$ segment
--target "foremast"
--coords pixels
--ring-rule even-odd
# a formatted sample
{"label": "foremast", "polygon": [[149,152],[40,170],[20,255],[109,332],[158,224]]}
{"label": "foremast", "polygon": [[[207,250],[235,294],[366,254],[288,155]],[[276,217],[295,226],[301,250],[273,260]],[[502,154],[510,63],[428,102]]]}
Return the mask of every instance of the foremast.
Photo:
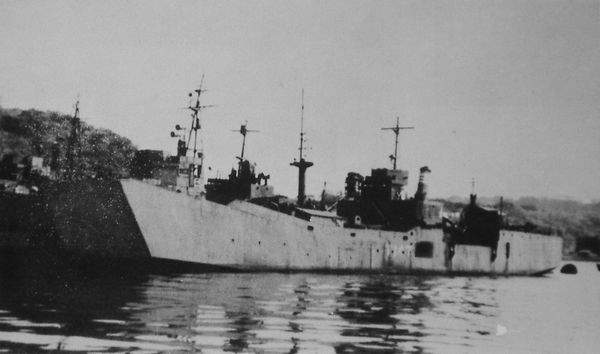
{"label": "foremast", "polygon": [[305,191],[305,180],[306,170],[310,167],[314,165],[313,162],[308,161],[304,158],[303,154],[304,150],[304,145],[303,147],[305,133],[303,129],[304,113],[304,88],[302,91],[301,122],[300,139],[299,156],[299,160],[295,160],[289,165],[297,167],[299,172],[298,179],[298,188],[297,205],[301,207],[304,203],[306,198]]}
{"label": "foremast", "polygon": [[[205,193],[204,187],[203,164],[204,154],[199,133],[201,129],[201,118],[200,113],[206,108],[212,107],[214,105],[205,105],[201,104],[202,93],[207,91],[203,88],[204,74],[198,89],[194,90],[196,94],[195,104],[192,104],[193,93],[189,93],[190,101],[187,108],[191,111],[190,117],[191,119],[189,131],[186,139],[186,128],[176,125],[176,131],[184,130],[183,136],[171,131],[171,137],[178,137],[177,154],[179,164],[177,174],[177,190],[187,190],[188,195],[199,196],[203,196]],[[191,151],[191,157],[187,154]]]}

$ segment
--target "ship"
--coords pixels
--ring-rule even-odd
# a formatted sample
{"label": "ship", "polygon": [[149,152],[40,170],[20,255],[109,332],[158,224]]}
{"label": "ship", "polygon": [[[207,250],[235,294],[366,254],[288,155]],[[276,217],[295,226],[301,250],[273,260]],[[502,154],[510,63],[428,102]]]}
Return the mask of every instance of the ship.
{"label": "ship", "polygon": [[85,179],[52,184],[47,187],[47,203],[60,248],[97,256],[140,258],[238,271],[272,271],[361,272],[417,274],[539,275],[549,272],[560,264],[562,257],[562,241],[560,237],[504,227],[501,211],[478,206],[475,193],[456,221],[444,217],[443,203],[427,199],[426,177],[431,171],[426,165],[420,169],[418,187],[413,196],[407,196],[408,171],[396,168],[398,137],[401,128],[397,119],[395,127],[385,128],[395,132],[396,142],[392,168],[373,169],[368,177],[352,171],[346,175],[344,195],[329,208],[307,199],[305,192],[305,173],[313,164],[304,155],[304,97],[302,101],[299,156],[289,165],[298,168],[298,195],[295,201],[276,194],[274,186],[269,184],[270,175],[260,171],[244,155],[249,124],[241,124],[242,148],[237,165],[226,178],[205,178],[204,151],[198,143],[201,132],[201,113],[211,105],[204,105],[203,79],[194,96],[190,93],[190,127],[176,126],[171,136],[177,139],[177,156],[167,156],[159,150],[138,150],[132,162],[130,178],[117,179]]}

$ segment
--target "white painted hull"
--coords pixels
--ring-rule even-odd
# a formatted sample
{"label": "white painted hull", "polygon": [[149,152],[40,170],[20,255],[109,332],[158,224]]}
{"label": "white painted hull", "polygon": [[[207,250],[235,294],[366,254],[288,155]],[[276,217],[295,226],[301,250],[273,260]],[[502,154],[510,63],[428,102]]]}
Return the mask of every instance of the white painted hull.
{"label": "white painted hull", "polygon": [[[562,241],[559,237],[508,231],[501,231],[496,260],[492,261],[490,248],[481,246],[456,245],[453,258],[449,259],[441,228],[427,229],[417,227],[407,232],[344,228],[334,224],[309,222],[283,213],[279,213],[247,202],[237,201],[225,206],[205,200],[191,198],[183,193],[177,193],[135,180],[122,180],[121,184],[127,200],[152,257],[171,260],[228,267],[247,270],[299,270],[364,271],[410,273],[470,273],[493,274],[536,274],[551,270],[561,262]],[[433,249],[430,257],[417,257],[414,246],[419,242],[430,242]],[[510,244],[510,253],[506,253],[506,244]]]}

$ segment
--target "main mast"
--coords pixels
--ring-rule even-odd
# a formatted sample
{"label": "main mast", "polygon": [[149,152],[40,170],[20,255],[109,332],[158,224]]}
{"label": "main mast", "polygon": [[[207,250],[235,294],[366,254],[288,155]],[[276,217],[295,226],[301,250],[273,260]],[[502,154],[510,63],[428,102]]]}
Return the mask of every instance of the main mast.
{"label": "main mast", "polygon": [[398,143],[400,130],[409,129],[414,129],[414,127],[400,127],[399,124],[399,117],[397,117],[397,122],[395,127],[391,127],[381,128],[381,130],[392,130],[395,134],[395,150],[394,155],[389,156],[392,161],[393,159],[393,169],[395,170],[397,169],[397,165]]}
{"label": "main mast", "polygon": [[303,129],[304,111],[304,88],[302,91],[301,121],[300,141],[299,154],[299,160],[297,161],[295,160],[289,165],[297,167],[299,171],[298,184],[298,190],[297,205],[302,206],[306,198],[305,193],[305,175],[306,171],[309,167],[313,166],[313,162],[306,161],[303,156],[304,145],[303,147],[305,133]]}

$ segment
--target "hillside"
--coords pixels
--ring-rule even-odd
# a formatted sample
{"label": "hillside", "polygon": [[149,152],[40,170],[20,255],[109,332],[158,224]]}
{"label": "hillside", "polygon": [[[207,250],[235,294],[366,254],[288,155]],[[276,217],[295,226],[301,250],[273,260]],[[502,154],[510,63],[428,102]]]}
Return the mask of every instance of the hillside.
{"label": "hillside", "polygon": [[[63,174],[67,168],[67,154],[72,116],[54,112],[43,112],[35,110],[4,109],[0,107],[0,161],[12,160],[19,163],[24,157],[32,155],[44,157],[44,164],[54,164],[54,169]],[[126,172],[136,149],[129,139],[120,136],[109,130],[96,128],[82,121],[79,143],[73,150],[76,156],[74,168],[78,176],[118,176]]]}

